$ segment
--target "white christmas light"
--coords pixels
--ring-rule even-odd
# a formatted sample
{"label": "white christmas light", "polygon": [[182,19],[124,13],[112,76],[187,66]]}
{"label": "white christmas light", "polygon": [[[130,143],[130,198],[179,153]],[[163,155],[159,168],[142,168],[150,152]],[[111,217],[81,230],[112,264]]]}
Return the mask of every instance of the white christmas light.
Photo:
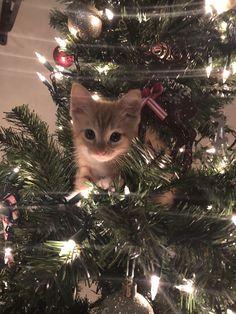
{"label": "white christmas light", "polygon": [[83,197],[87,199],[88,198],[90,193],[91,193],[92,189],[92,187],[89,187],[85,189],[80,191],[80,193]]}
{"label": "white christmas light", "polygon": [[234,224],[236,225],[236,215],[233,215],[231,219]]}
{"label": "white christmas light", "polygon": [[131,194],[130,193],[130,191],[128,187],[126,185],[124,189],[124,194],[127,195]]}
{"label": "white christmas light", "polygon": [[74,240],[71,239],[69,240],[68,241],[64,243],[64,245],[61,250],[59,256],[66,255],[73,253],[74,250],[76,246],[76,244]]}
{"label": "white christmas light", "polygon": [[63,74],[60,72],[54,72],[54,77],[58,80],[62,80],[63,78]]}
{"label": "white christmas light", "polygon": [[235,314],[231,309],[227,309],[227,314]]}
{"label": "white christmas light", "polygon": [[72,35],[76,37],[78,32],[78,28],[77,30],[74,26],[71,25],[68,25],[69,30]]}
{"label": "white christmas light", "polygon": [[216,166],[217,171],[222,174],[224,173],[227,166],[228,166],[228,162],[227,158],[223,158],[221,161],[220,160]]}
{"label": "white christmas light", "polygon": [[36,72],[39,78],[42,82],[46,82],[47,80],[41,73],[37,72]]}
{"label": "white christmas light", "polygon": [[99,27],[101,22],[101,20],[96,16],[92,15],[91,18],[91,22],[92,26],[97,27]]}
{"label": "white christmas light", "polygon": [[179,149],[179,152],[184,152],[185,149],[183,147]]}
{"label": "white christmas light", "polygon": [[226,35],[221,35],[221,39],[224,41],[226,39]]}
{"label": "white christmas light", "polygon": [[63,130],[63,126],[59,126],[58,128],[59,130]]}
{"label": "white christmas light", "polygon": [[5,264],[9,264],[9,263],[13,262],[13,260],[12,249],[8,247],[9,248],[5,248],[4,262]]}
{"label": "white christmas light", "polygon": [[63,72],[65,68],[63,66],[57,65],[55,66],[58,71]]}
{"label": "white christmas light", "polygon": [[225,66],[223,73],[223,83],[225,83],[228,78],[230,74],[230,70],[227,70]]}
{"label": "white christmas light", "polygon": [[213,64],[209,65],[206,67],[207,78],[208,77],[209,78],[213,68],[212,65]]}
{"label": "white christmas light", "polygon": [[96,93],[95,92],[92,96],[92,98],[96,101],[98,101],[100,98],[98,94]]}
{"label": "white christmas light", "polygon": [[212,61],[212,57],[210,57],[208,62],[209,64],[206,68],[207,77],[209,78],[213,68]]}
{"label": "white christmas light", "polygon": [[8,247],[9,248],[5,248],[5,254],[10,254],[12,251],[12,249]]}
{"label": "white christmas light", "polygon": [[98,66],[96,67],[97,71],[101,74],[104,73],[106,75],[110,68],[109,65],[105,65],[103,66]]}
{"label": "white christmas light", "polygon": [[222,21],[220,25],[220,29],[225,32],[227,29],[228,24],[224,21]]}
{"label": "white christmas light", "polygon": [[160,277],[159,277],[155,275],[154,274],[151,278],[151,296],[152,300],[154,300],[157,294],[160,282]]}
{"label": "white christmas light", "polygon": [[16,173],[18,173],[20,171],[20,167],[18,166],[16,167],[12,170]]}
{"label": "white christmas light", "polygon": [[56,42],[57,42],[61,49],[62,48],[66,48],[66,46],[68,42],[67,40],[63,39],[62,39],[59,37],[55,37]]}
{"label": "white christmas light", "polygon": [[106,8],[105,11],[106,17],[107,15],[108,20],[112,20],[114,18],[114,14],[111,10]]}
{"label": "white christmas light", "polygon": [[215,154],[216,153],[216,149],[217,148],[213,147],[206,150],[206,152],[210,154]]}
{"label": "white christmas light", "polygon": [[45,64],[47,62],[46,58],[37,52],[35,52],[36,57],[37,57],[39,62],[43,64]]}
{"label": "white christmas light", "polygon": [[233,76],[236,72],[236,62],[234,62],[236,61],[232,62],[232,70]]}
{"label": "white christmas light", "polygon": [[230,9],[231,8],[229,0],[205,0],[205,11],[208,15],[208,13],[213,14],[215,10],[218,13],[216,14],[220,14]]}
{"label": "white christmas light", "polygon": [[185,292],[189,294],[192,294],[194,291],[193,281],[191,280],[184,279],[182,280],[186,283],[185,284],[176,286],[175,287],[179,290],[183,292]]}

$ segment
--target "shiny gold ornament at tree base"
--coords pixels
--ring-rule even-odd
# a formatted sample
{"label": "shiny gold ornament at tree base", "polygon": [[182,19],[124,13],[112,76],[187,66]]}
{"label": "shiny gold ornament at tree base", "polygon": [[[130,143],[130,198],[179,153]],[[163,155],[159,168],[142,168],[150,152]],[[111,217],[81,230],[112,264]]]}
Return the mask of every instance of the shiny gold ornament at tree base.
{"label": "shiny gold ornament at tree base", "polygon": [[83,40],[94,39],[99,37],[101,33],[102,29],[102,21],[100,16],[100,12],[95,8],[91,7],[87,7],[82,9],[68,17],[68,28],[71,34],[75,36],[79,37]]}
{"label": "shiny gold ornament at tree base", "polygon": [[106,297],[103,301],[100,307],[95,307],[97,308],[92,309],[91,314],[146,314],[154,314],[154,312],[151,306],[144,296],[138,293],[137,292],[133,298],[126,297],[123,292],[124,291],[119,291],[112,295]]}

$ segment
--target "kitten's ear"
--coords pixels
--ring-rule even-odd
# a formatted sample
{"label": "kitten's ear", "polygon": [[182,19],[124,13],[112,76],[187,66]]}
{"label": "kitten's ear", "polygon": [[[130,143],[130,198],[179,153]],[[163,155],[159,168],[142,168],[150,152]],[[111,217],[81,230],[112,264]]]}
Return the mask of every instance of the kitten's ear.
{"label": "kitten's ear", "polygon": [[135,90],[131,90],[121,98],[120,102],[122,105],[124,109],[126,116],[133,118],[136,118],[140,116],[140,114],[142,107],[142,102],[141,91],[137,89],[133,89]]}
{"label": "kitten's ear", "polygon": [[90,105],[90,104],[94,103],[94,101],[89,91],[79,83],[73,83],[71,90],[71,98],[70,111],[71,115],[74,113],[83,113]]}

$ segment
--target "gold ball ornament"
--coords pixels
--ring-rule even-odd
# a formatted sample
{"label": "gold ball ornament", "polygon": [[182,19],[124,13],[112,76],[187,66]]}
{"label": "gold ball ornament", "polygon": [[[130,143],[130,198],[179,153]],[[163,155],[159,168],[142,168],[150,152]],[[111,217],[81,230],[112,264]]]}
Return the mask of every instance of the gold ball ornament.
{"label": "gold ball ornament", "polygon": [[95,8],[93,7],[87,7],[87,8],[79,10],[79,11],[72,15],[68,17],[68,28],[71,34],[75,36],[79,37],[83,40],[94,39],[99,37],[101,33],[102,29],[102,21],[100,12]]}
{"label": "gold ball ornament", "polygon": [[92,308],[91,314],[146,314],[154,314],[154,312],[151,306],[144,296],[138,293],[137,292],[133,298],[128,297],[127,298],[121,290],[121,292],[117,292],[114,294],[106,297],[99,308],[97,307],[93,309]]}

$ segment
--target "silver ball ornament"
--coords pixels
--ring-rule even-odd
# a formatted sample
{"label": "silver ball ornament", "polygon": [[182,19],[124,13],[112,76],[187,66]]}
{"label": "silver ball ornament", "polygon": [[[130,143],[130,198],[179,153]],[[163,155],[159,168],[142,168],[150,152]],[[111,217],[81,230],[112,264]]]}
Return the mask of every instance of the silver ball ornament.
{"label": "silver ball ornament", "polygon": [[92,309],[91,314],[125,314],[154,314],[154,312],[151,306],[144,296],[138,293],[137,292],[133,298],[126,297],[122,291],[121,292],[117,292],[114,294],[106,297],[103,301],[100,307],[95,307],[97,308]]}

